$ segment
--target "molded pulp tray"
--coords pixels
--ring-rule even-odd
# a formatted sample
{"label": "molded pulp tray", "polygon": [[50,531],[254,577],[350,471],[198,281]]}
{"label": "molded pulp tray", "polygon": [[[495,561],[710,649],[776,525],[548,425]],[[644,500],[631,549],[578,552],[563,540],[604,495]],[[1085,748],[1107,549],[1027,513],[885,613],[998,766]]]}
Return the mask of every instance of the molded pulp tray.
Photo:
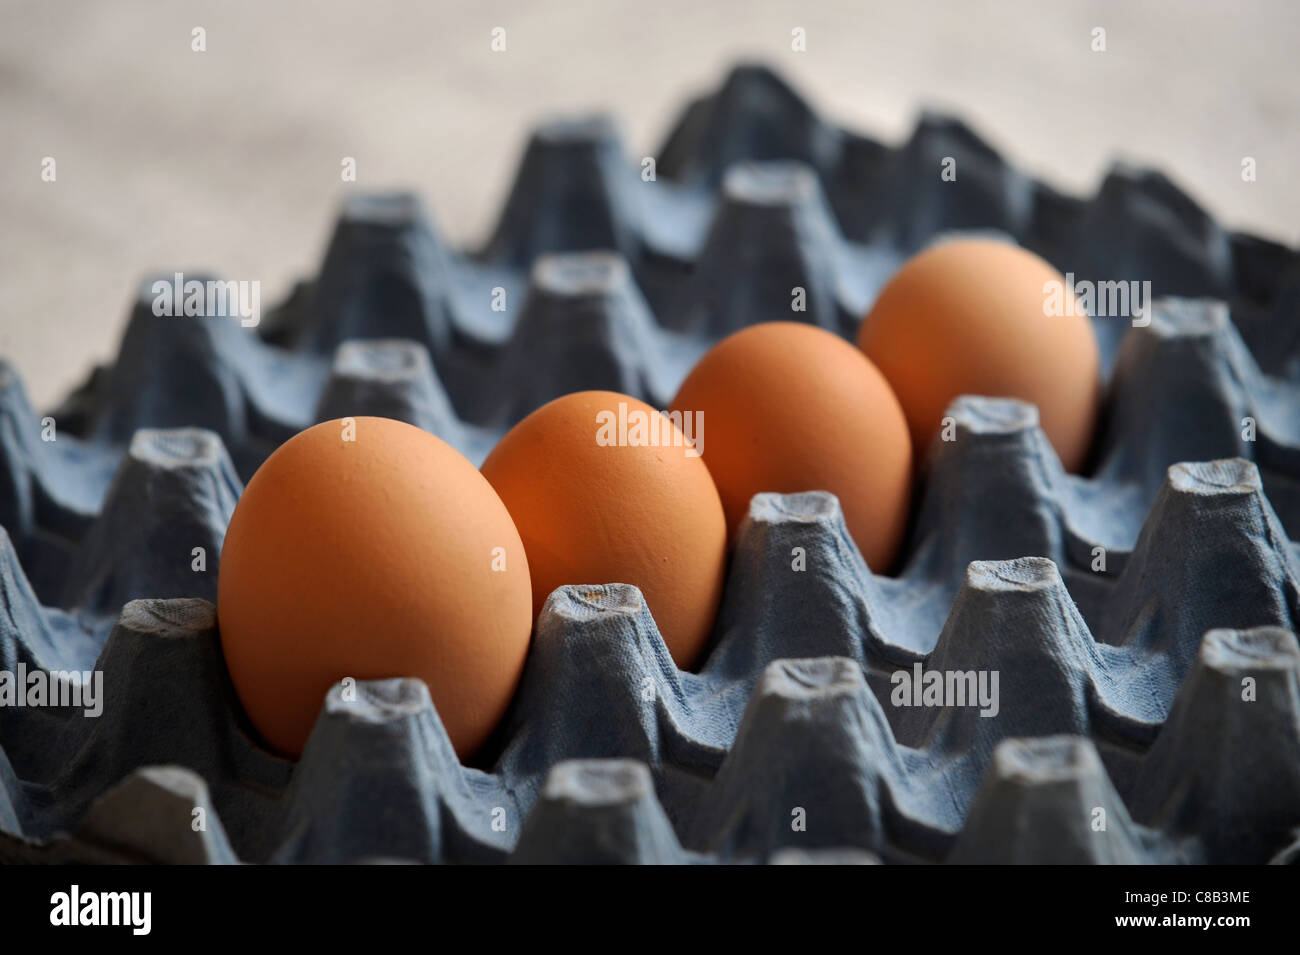
{"label": "molded pulp tray", "polygon": [[[1280,245],[1223,230],[1159,173],[1117,167],[1090,200],[1064,196],[1014,170],[959,121],[927,115],[902,147],[890,148],[825,123],[770,71],[743,66],[682,114],[647,182],[605,119],[552,122],[533,134],[495,233],[478,254],[449,250],[411,196],[357,196],[346,203],[319,274],[251,330],[228,318],[155,318],[146,281],[117,356],[55,410],[57,440],[48,442],[12,368],[0,369],[0,670],[103,671],[103,711],[96,719],[75,708],[0,706],[0,859],[11,861],[698,861],[1263,862],[1300,856],[1300,496],[1300,255]],[[662,408],[692,363],[718,338],[753,321],[790,316],[791,288],[807,290],[805,319],[848,336],[899,262],[940,235],[960,230],[1000,234],[1031,248],[1083,281],[1149,280],[1158,298],[1148,325],[1094,318],[1108,378],[1103,419],[1086,477],[1065,475],[1029,404],[974,396],[955,401],[956,440],[931,447],[900,576],[875,577],[862,562],[831,494],[758,495],[736,545],[712,649],[699,674],[677,671],[636,588],[619,584],[561,588],[546,604],[512,711],[474,767],[459,765],[422,683],[405,678],[360,684],[356,702],[332,690],[297,765],[259,747],[224,672],[214,616],[218,553],[242,484],[276,445],[312,422],[351,413],[399,417],[442,436],[478,464],[507,426],[549,398],[585,387],[631,392]],[[891,705],[891,673],[915,668],[1000,673],[999,711]],[[936,174],[944,157],[956,158],[956,183]],[[807,572],[789,572],[794,547],[805,548]],[[191,570],[193,548],[206,549],[206,571]]]}

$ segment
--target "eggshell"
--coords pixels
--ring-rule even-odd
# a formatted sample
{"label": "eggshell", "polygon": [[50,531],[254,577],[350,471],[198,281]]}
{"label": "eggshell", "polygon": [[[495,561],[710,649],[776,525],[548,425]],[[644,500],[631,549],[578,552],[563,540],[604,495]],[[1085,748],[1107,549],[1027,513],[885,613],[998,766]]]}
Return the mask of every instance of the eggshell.
{"label": "eggshell", "polygon": [[440,439],[411,425],[383,418],[359,417],[326,422],[303,431],[276,450],[255,473],[236,506],[222,549],[218,589],[218,615],[221,643],[234,686],[254,727],[272,748],[295,757],[301,752],[330,686],[343,678],[418,677],[425,682],[457,753],[465,757],[478,748],[504,714],[521,674],[531,635],[531,591],[526,553],[503,503],[471,463]]}
{"label": "eggshell", "polygon": [[[1095,425],[1100,397],[1100,355],[1089,317],[1081,314],[1063,276],[1044,260],[1030,252],[1007,243],[982,238],[942,242],[910,259],[889,281],[860,328],[857,342],[890,382],[904,410],[918,455],[924,454],[939,431],[948,403],[961,394],[1015,397],[1037,404],[1043,429],[1067,470],[1076,471],[1085,463]],[[1055,283],[1072,305],[1063,308],[1065,315],[1047,314],[1048,283]]]}
{"label": "eggshell", "polygon": [[532,575],[534,612],[539,614],[548,596],[561,585],[620,583],[638,586],[678,667],[692,667],[709,638],[722,592],[726,561],[726,530],[721,502],[706,467],[674,424],[665,427],[657,445],[632,443],[639,435],[628,426],[626,442],[619,444],[619,404],[628,423],[639,415],[660,418],[658,410],[632,397],[611,392],[591,391],[562,396],[531,413],[506,434],[481,467],[512,515],[526,549]]}
{"label": "eggshell", "polygon": [[830,491],[838,497],[848,529],[870,568],[880,573],[891,569],[906,529],[912,477],[912,450],[902,410],[882,375],[856,347],[831,333],[808,324],[768,321],[730,335],[709,351],[689,374],[672,403],[672,411],[704,413],[703,457],[721,494],[731,535],[746,515],[753,495],[762,492]]}

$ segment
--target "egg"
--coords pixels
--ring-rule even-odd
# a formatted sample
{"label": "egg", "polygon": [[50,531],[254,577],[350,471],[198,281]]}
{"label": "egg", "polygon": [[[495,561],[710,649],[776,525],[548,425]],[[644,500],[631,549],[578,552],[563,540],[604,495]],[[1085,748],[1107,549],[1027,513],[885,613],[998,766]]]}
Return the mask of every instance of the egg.
{"label": "egg", "polygon": [[1100,354],[1090,319],[1078,307],[1064,277],[1043,259],[1014,245],[990,239],[959,239],[939,243],[913,257],[890,279],[861,325],[857,343],[887,378],[903,407],[918,455],[925,452],[940,429],[949,402],[961,394],[1014,397],[1038,405],[1041,426],[1067,470],[1078,471],[1085,463],[1096,421],[1100,395]]}
{"label": "egg", "polygon": [[254,474],[236,505],[222,548],[218,585],[218,621],[221,644],[233,685],[253,726],[271,748],[290,756],[300,755],[330,686],[348,676],[356,680],[411,676],[423,680],[457,753],[464,759],[481,745],[502,717],[521,676],[532,633],[531,592],[527,555],[504,504],[472,464],[444,441],[411,425],[383,418],[357,417],[324,422],[299,433],[276,450]]}
{"label": "egg", "polygon": [[834,334],[811,325],[789,322],[766,322],[738,331],[711,348],[690,372],[671,404],[673,412],[702,414],[705,431],[702,456],[719,490],[732,536],[747,513],[753,495],[762,492],[830,491],[838,497],[846,525],[870,569],[886,573],[894,564],[907,524],[912,478],[912,449],[904,414],[883,376],[857,348]]}
{"label": "egg", "polygon": [[622,583],[638,587],[676,664],[685,670],[694,665],[709,640],[722,591],[726,567],[726,525],[719,496],[708,471],[689,439],[693,437],[691,423],[676,424],[637,398],[611,392],[589,391],[562,396],[531,413],[504,436],[484,462],[481,470],[512,515],[527,553],[532,577],[534,613],[539,613],[549,595],[560,585]]}

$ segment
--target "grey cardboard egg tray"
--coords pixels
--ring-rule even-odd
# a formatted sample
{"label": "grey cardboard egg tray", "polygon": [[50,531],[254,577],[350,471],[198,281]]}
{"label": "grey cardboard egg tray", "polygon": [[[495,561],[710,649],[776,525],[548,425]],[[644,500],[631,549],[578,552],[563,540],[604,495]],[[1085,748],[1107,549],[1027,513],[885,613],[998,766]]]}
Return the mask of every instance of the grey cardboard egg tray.
{"label": "grey cardboard egg tray", "polygon": [[[0,861],[343,862],[396,859],[429,862],[1267,862],[1300,858],[1300,410],[1300,258],[1294,250],[1222,229],[1160,174],[1117,167],[1092,199],[1069,198],[1014,170],[958,120],[926,115],[909,141],[893,149],[828,124],[767,69],[738,67],[716,93],[689,105],[659,154],[653,182],[604,119],[552,121],[533,135],[495,232],[478,253],[449,250],[411,196],[357,196],[346,203],[320,270],[252,330],[227,317],[156,318],[145,283],[118,354],[54,411],[55,441],[7,364],[0,377],[0,672],[45,674],[66,699],[84,670],[103,677],[97,717],[80,706],[0,706]],[[223,665],[214,606],[221,539],[244,482],[277,444],[318,419],[373,413],[414,422],[480,461],[507,426],[547,399],[578,388],[619,389],[663,406],[691,364],[720,336],[757,320],[797,317],[850,336],[883,282],[909,253],[951,232],[997,233],[1034,249],[1079,279],[1150,281],[1159,298],[1146,324],[1094,318],[1107,376],[1103,417],[1085,476],[1065,475],[1029,404],[970,396],[954,401],[955,438],[928,449],[900,574],[873,575],[847,534],[836,498],[824,492],[757,495],[736,543],[713,643],[699,673],[676,669],[635,586],[582,581],[553,593],[540,619],[512,711],[470,766],[458,762],[422,682],[397,678],[332,689],[297,764],[267,752],[245,719]],[[896,706],[895,674],[920,671],[998,681],[997,705]],[[806,290],[807,312],[790,314],[793,287]],[[956,183],[936,174],[947,156],[957,159]]]}

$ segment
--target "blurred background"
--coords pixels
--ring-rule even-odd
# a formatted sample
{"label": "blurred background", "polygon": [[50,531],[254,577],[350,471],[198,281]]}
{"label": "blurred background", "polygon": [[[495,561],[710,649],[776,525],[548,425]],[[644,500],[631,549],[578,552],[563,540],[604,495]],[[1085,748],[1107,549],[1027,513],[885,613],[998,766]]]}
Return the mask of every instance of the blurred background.
{"label": "blurred background", "polygon": [[[735,60],[760,60],[778,70],[828,118],[893,144],[906,138],[922,105],[957,113],[1019,167],[1069,192],[1090,194],[1117,157],[1160,168],[1227,226],[1295,245],[1300,237],[1300,8],[1284,0],[1181,2],[1002,1],[983,8],[966,0],[923,2],[548,2],[254,2],[85,2],[0,0],[0,355],[14,361],[37,408],[49,407],[90,369],[114,354],[137,283],[151,270],[207,270],[232,278],[261,280],[263,310],[319,264],[340,197],[348,189],[414,188],[424,196],[442,233],[456,244],[477,246],[497,216],[530,130],[544,115],[605,110],[616,116],[630,157],[653,155],[686,98],[715,88]],[[340,182],[340,161],[356,157],[358,183]],[[1243,182],[1240,163],[1248,155],[1257,161],[1257,182]],[[57,181],[42,182],[41,162],[55,157]],[[195,27],[206,30],[206,53],[190,49]],[[1106,52],[1092,52],[1092,31],[1106,29]],[[793,29],[805,31],[806,52],[790,49]],[[495,27],[505,29],[505,52],[490,49]]]}

